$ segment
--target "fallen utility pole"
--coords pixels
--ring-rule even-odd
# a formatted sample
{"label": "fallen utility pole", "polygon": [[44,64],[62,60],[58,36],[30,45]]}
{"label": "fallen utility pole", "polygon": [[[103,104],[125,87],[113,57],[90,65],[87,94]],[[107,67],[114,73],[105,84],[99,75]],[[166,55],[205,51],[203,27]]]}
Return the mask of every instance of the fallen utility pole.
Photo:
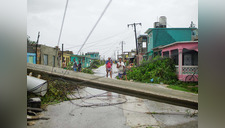
{"label": "fallen utility pole", "polygon": [[137,44],[138,46],[137,40],[136,27],[136,25],[140,25],[141,26],[143,24],[139,23],[135,23],[131,24],[126,25],[129,27],[130,26],[134,27],[135,36],[136,48],[136,53],[138,56],[138,48]]}
{"label": "fallen utility pole", "polygon": [[104,90],[123,94],[151,100],[166,103],[190,108],[194,109],[198,109],[198,94],[196,94],[185,92],[160,87],[156,86],[158,84],[151,84],[136,82],[127,81],[112,79],[110,79],[99,76],[83,73],[78,73],[73,71],[67,70],[60,68],[43,65],[39,65],[35,64],[27,63],[27,71],[30,72],[37,72],[50,75],[56,77],[61,78],[65,79],[64,80],[77,82],[78,85],[82,85]]}

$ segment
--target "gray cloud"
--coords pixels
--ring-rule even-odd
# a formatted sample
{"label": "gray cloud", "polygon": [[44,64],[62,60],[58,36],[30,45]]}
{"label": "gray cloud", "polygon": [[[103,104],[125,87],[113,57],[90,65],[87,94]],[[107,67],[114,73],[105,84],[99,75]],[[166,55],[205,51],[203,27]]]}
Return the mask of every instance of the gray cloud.
{"label": "gray cloud", "polygon": [[[134,35],[132,28],[127,28],[127,23],[141,22],[143,26],[137,26],[138,32],[143,34],[147,29],[153,27],[153,23],[156,21],[159,16],[163,15],[167,17],[168,27],[189,27],[191,20],[198,26],[198,1],[196,0],[149,0],[113,0],[111,4],[102,19],[99,23],[92,35],[87,43],[88,43],[118,34],[117,36],[108,39],[104,41],[96,42],[96,45],[90,44],[85,45],[83,52],[94,51],[99,51],[101,55],[104,52],[107,56],[111,56],[118,47],[120,48],[119,42],[123,40],[123,41],[127,42],[124,47],[124,52],[135,48]],[[64,43],[65,48],[70,48],[66,50],[73,50],[76,54],[80,47],[77,45],[81,45],[103,10],[109,0],[69,0],[69,3],[63,31],[60,45]],[[28,0],[27,32],[27,33],[31,38],[31,40],[36,40],[37,34],[39,30],[41,32],[40,43],[45,44],[51,46],[56,46],[57,42],[66,0]],[[78,47],[71,48],[76,45]]]}

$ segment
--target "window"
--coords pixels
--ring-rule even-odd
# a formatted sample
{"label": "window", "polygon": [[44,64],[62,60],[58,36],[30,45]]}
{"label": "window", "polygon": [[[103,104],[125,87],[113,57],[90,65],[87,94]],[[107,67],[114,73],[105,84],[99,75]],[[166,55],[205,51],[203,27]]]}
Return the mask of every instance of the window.
{"label": "window", "polygon": [[146,42],[143,42],[143,48],[146,48]]}
{"label": "window", "polygon": [[53,67],[55,67],[55,56],[53,56]]}
{"label": "window", "polygon": [[44,65],[48,65],[48,55],[44,54]]}
{"label": "window", "polygon": [[173,60],[176,66],[177,64],[178,66],[178,56],[179,58],[178,53],[178,49],[174,49],[176,50],[172,50],[171,53],[171,57]]}
{"label": "window", "polygon": [[163,52],[163,57],[165,57],[169,58],[169,51],[165,51],[167,52]]}

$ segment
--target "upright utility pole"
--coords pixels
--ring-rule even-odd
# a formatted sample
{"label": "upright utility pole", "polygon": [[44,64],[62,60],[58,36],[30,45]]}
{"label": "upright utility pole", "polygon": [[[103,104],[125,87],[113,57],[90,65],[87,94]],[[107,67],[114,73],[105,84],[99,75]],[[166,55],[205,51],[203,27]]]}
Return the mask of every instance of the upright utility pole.
{"label": "upright utility pole", "polygon": [[136,27],[136,25],[140,25],[141,26],[143,24],[139,23],[135,23],[131,24],[126,25],[129,27],[130,26],[134,27],[135,36],[136,48],[136,53],[138,56],[138,48],[137,44],[138,46],[137,40]]}
{"label": "upright utility pole", "polygon": [[38,60],[37,57],[37,49],[39,40],[40,34],[40,32],[38,32],[38,35],[36,45],[36,65]]}
{"label": "upright utility pole", "polygon": [[122,46],[121,44],[122,48],[122,60],[124,60],[123,51],[123,44],[125,44],[124,41],[121,42]]}
{"label": "upright utility pole", "polygon": [[64,62],[63,55],[63,43],[62,46],[62,66],[63,64],[63,60]]}

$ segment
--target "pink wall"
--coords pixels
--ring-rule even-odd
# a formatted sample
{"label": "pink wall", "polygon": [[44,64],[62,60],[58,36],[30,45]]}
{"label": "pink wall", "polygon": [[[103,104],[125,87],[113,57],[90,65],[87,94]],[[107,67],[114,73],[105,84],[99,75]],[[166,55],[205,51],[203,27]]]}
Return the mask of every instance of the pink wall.
{"label": "pink wall", "polygon": [[186,48],[186,49],[198,51],[198,42],[189,42],[185,43],[181,43],[175,44],[171,46],[166,47],[162,49],[162,52],[169,51],[177,49],[181,49]]}

